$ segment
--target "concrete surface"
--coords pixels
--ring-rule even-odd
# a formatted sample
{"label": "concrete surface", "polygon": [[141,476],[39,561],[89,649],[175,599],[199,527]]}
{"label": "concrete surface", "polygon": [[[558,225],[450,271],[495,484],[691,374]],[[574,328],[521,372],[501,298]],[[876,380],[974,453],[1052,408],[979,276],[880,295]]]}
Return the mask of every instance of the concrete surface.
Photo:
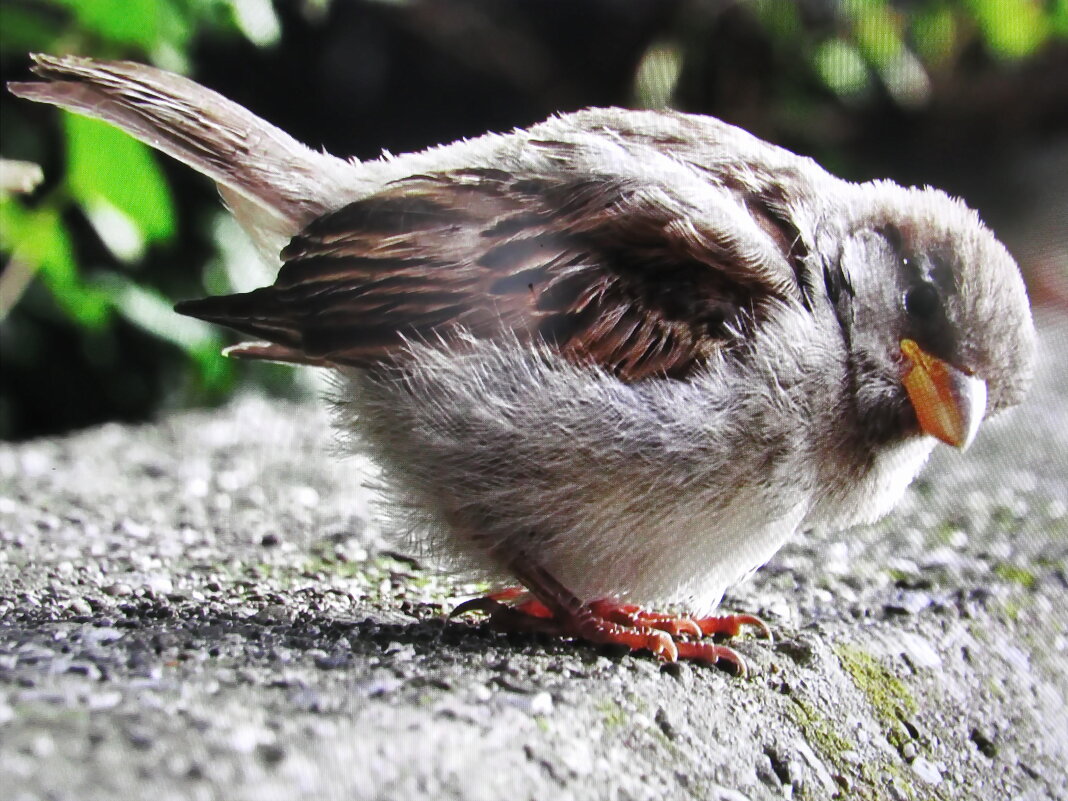
{"label": "concrete surface", "polygon": [[964,456],[942,448],[897,512],[876,526],[818,539],[800,537],[727,600],[727,607],[763,614],[777,634],[775,645],[746,636],[735,643],[756,671],[748,680],[703,666],[660,666],[654,659],[539,637],[496,634],[472,620],[443,625],[441,613],[478,590],[434,575],[383,536],[363,485],[374,470],[359,458],[337,459],[321,408],[243,398],[220,412],[183,414],[143,427],[107,426],[66,437],[0,447],[0,797],[14,801],[116,799],[600,799],[1068,799],[1068,327],[1045,327],[1041,381],[1026,409],[988,426]]}

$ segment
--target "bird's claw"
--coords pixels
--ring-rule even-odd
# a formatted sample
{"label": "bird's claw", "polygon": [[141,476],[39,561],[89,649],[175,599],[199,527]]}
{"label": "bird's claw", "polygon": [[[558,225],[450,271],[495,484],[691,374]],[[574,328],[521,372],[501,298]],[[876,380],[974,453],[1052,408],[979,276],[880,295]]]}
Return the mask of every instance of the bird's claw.
{"label": "bird's claw", "polygon": [[768,640],[770,645],[774,643],[773,635],[768,625],[759,617],[748,614],[715,616],[696,619],[693,621],[699,628],[702,635],[707,636],[718,634],[722,634],[730,637],[737,636],[743,626],[748,625],[756,627],[764,638]]}

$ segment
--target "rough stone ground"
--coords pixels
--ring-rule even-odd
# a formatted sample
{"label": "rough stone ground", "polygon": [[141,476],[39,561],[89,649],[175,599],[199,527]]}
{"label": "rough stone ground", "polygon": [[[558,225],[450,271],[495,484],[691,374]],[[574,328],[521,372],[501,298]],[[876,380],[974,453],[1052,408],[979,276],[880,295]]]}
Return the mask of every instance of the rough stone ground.
{"label": "rough stone ground", "polygon": [[510,799],[1068,799],[1068,369],[1068,327],[1045,327],[1042,379],[1027,409],[989,426],[965,456],[942,449],[896,513],[876,526],[820,539],[800,537],[728,600],[729,606],[762,614],[778,635],[774,645],[746,636],[736,643],[755,670],[747,680],[704,666],[660,666],[654,659],[542,638],[491,633],[475,621],[441,623],[442,612],[477,589],[453,585],[386,543],[362,485],[373,470],[358,458],[336,461],[320,407],[244,399],[217,413],[183,414],[143,427],[108,426],[62,438],[0,447],[0,796],[15,801],[34,799]]}

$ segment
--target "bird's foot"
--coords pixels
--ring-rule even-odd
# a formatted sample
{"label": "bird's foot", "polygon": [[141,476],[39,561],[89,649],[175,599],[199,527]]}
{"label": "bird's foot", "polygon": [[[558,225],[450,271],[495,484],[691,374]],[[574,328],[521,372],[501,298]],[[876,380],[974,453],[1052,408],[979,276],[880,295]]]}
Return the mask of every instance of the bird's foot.
{"label": "bird's foot", "polygon": [[648,626],[665,631],[674,636],[701,637],[715,635],[730,637],[737,636],[745,625],[755,626],[766,639],[773,640],[771,630],[762,619],[753,615],[742,614],[704,617],[700,618],[651,612],[634,605],[603,600],[590,604],[597,614],[620,624],[634,626]]}
{"label": "bird's foot", "polygon": [[700,641],[701,637],[716,634],[735,636],[745,624],[756,626],[770,639],[770,631],[763,621],[753,615],[732,615],[697,619],[648,611],[634,605],[602,600],[586,604],[559,606],[555,611],[536,597],[526,596],[522,588],[513,588],[461,603],[449,616],[478,611],[489,614],[489,624],[497,630],[544,633],[555,636],[571,636],[595,643],[621,645],[632,651],[649,650],[664,662],[675,662],[680,659],[716,664],[721,662],[731,665],[737,675],[745,676],[749,672],[744,660],[737,652],[727,646]]}

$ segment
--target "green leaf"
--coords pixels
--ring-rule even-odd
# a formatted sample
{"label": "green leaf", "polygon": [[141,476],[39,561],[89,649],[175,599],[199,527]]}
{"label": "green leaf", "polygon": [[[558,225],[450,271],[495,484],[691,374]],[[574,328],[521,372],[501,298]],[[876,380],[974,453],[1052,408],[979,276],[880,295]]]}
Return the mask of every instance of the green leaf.
{"label": "green leaf", "polygon": [[1051,8],[1049,12],[1050,22],[1052,32],[1061,37],[1068,37],[1068,0],[1053,0]]}
{"label": "green leaf", "polygon": [[215,397],[233,388],[234,364],[221,354],[222,340],[217,330],[201,320],[183,316],[174,311],[171,301],[151,288],[143,286],[115,273],[110,273],[95,282],[111,296],[117,312],[139,328],[182,349],[196,367],[202,390]]}
{"label": "green leaf", "polygon": [[247,39],[258,46],[265,47],[276,45],[281,37],[281,25],[273,6],[271,0],[231,0],[232,12],[237,26]]}
{"label": "green leaf", "polygon": [[128,321],[152,335],[175,345],[185,352],[196,366],[197,375],[203,389],[213,396],[229,390],[233,381],[233,364],[221,354],[222,338],[214,327],[200,320],[180,315],[174,311],[170,300],[155,290],[138,284],[119,274],[111,273],[99,277],[94,283],[110,297],[116,311]]}
{"label": "green leaf", "polygon": [[147,52],[156,47],[162,37],[163,27],[161,23],[159,0],[55,0],[60,4],[70,9],[81,27],[109,41],[120,44],[138,46]]}
{"label": "green leaf", "polygon": [[58,211],[48,205],[28,210],[13,198],[0,199],[0,248],[36,272],[49,289],[68,316],[86,327],[97,328],[103,325],[109,317],[111,304],[106,292],[85,283],[78,274],[72,244]]}
{"label": "green leaf", "polygon": [[23,55],[27,52],[50,50],[59,33],[59,25],[40,9],[12,7],[5,7],[2,13],[2,24],[0,24],[0,52],[7,56],[16,54]]}
{"label": "green leaf", "polygon": [[233,361],[222,354],[218,342],[196,348],[189,352],[197,367],[197,373],[203,389],[210,396],[219,397],[233,389],[235,377],[235,369]]}
{"label": "green leaf", "polygon": [[968,4],[978,23],[988,47],[998,55],[1007,58],[1021,58],[1033,53],[1049,36],[1051,20],[1044,16],[1040,3],[1030,0],[972,0]]}
{"label": "green leaf", "polygon": [[677,43],[669,41],[662,41],[653,44],[643,56],[637,70],[634,85],[635,104],[643,108],[669,108],[683,65],[683,54]]}
{"label": "green leaf", "polygon": [[901,51],[900,27],[897,17],[882,4],[863,3],[864,9],[854,10],[853,25],[854,39],[859,49],[871,63],[881,68],[887,66]]}
{"label": "green leaf", "polygon": [[175,232],[175,214],[171,193],[161,170],[150,150],[143,144],[105,123],[71,114],[64,114],[68,162],[68,185],[72,195],[91,217],[102,200],[129,218],[147,241],[167,240]]}
{"label": "green leaf", "polygon": [[171,301],[153,289],[140,285],[117,273],[109,273],[99,277],[94,283],[112,298],[116,311],[130,322],[157,337],[169,341],[188,353],[193,353],[210,348],[218,351],[222,343],[214,328],[205,322],[178,314],[173,310]]}
{"label": "green leaf", "polygon": [[168,50],[174,51],[183,61],[188,58],[190,41],[200,21],[208,23],[205,27],[212,27],[209,20],[203,20],[204,14],[185,2],[173,0],[160,0],[157,4],[161,29],[161,34],[151,52],[153,60],[158,66],[170,69],[170,65],[157,61],[161,51]]}
{"label": "green leaf", "polygon": [[858,95],[868,89],[870,82],[870,76],[867,66],[857,49],[850,43],[842,39],[831,39],[820,44],[814,55],[814,67],[825,84],[837,94],[846,98]]}
{"label": "green leaf", "polygon": [[799,12],[796,3],[792,0],[755,0],[753,7],[756,14],[771,37],[782,44],[795,45],[802,39],[803,27]]}
{"label": "green leaf", "polygon": [[912,37],[918,51],[926,64],[937,65],[946,63],[953,53],[957,39],[957,21],[952,11],[946,7],[934,5],[924,8],[917,12],[912,21]]}

